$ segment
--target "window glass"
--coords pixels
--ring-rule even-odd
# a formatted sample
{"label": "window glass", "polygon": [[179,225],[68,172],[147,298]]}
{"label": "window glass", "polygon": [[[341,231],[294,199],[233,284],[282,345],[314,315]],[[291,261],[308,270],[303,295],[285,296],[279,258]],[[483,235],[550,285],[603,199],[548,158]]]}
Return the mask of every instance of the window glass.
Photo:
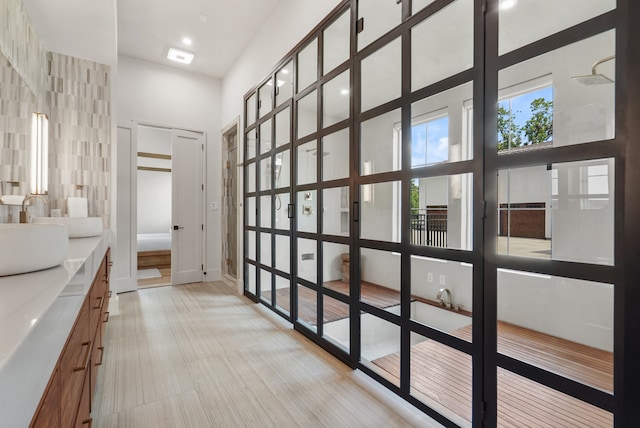
{"label": "window glass", "polygon": [[467,263],[417,256],[411,256],[411,319],[422,324],[468,341],[472,341],[472,284],[473,266]]}
{"label": "window glass", "polygon": [[256,269],[254,265],[250,264],[246,264],[246,272],[247,277],[246,290],[248,291],[255,296],[257,291],[256,290]]}
{"label": "window glass", "polygon": [[271,304],[272,298],[272,274],[268,271],[260,269],[260,296],[261,300]]}
{"label": "window glass", "polygon": [[350,117],[349,116],[350,108],[350,92],[349,71],[345,71],[322,86],[323,122],[323,129]]}
{"label": "window glass", "polygon": [[317,110],[317,91],[314,91],[297,102],[297,111],[298,115],[297,120],[297,137],[301,138],[312,133],[317,131],[318,127]]}
{"label": "window glass", "polygon": [[416,90],[473,67],[473,0],[457,0],[411,29],[411,61],[412,91]]}
{"label": "window glass", "polygon": [[358,0],[358,19],[363,19],[363,30],[357,35],[358,47],[359,50],[366,46],[395,27],[401,22],[402,14],[402,3],[395,0],[391,1],[369,0]]}
{"label": "window glass", "polygon": [[540,148],[538,141],[547,140],[554,147],[611,139],[615,137],[615,58],[615,31],[612,30],[558,49],[499,71],[499,97],[501,110],[498,117],[499,139],[505,145],[505,135],[524,146],[525,142],[532,141],[537,144],[527,144],[532,149]]}
{"label": "window glass", "polygon": [[276,75],[277,86],[275,90],[276,92],[276,105],[278,106],[290,99],[293,95],[293,62],[289,62],[289,63],[279,70]]}
{"label": "window glass", "polygon": [[264,159],[260,161],[260,191],[267,190],[271,190],[271,183],[273,171],[272,170],[272,161],[271,157]]}
{"label": "window glass", "polygon": [[290,150],[285,150],[275,154],[274,180],[276,189],[289,187],[291,183],[290,176]]}
{"label": "window glass", "polygon": [[287,108],[275,115],[275,142],[277,147],[291,143],[291,134],[290,127],[291,125],[290,108]]}
{"label": "window glass", "polygon": [[509,255],[600,264],[613,265],[614,245],[614,159],[600,159],[599,160],[572,162],[500,170],[498,176],[498,253]]}
{"label": "window glass", "polygon": [[256,226],[256,199],[255,197],[251,197],[246,199],[247,211],[246,217],[246,221],[248,226]]}
{"label": "window glass", "polygon": [[360,300],[365,303],[398,315],[400,315],[400,300],[401,258],[400,254],[388,251],[377,250],[366,248],[361,248],[360,253],[360,267],[361,271],[360,292]]}
{"label": "window glass", "polygon": [[[413,332],[411,334],[410,363],[411,395],[448,418],[460,427],[472,427],[472,356]],[[388,357],[384,360],[384,364],[392,364],[393,360]],[[442,376],[442,373],[456,374]]]}
{"label": "window glass", "polygon": [[257,130],[253,129],[246,134],[246,138],[245,142],[246,148],[246,159],[249,160],[255,157],[256,155],[257,140],[256,135],[256,131]]}
{"label": "window glass", "polygon": [[400,352],[400,342],[401,332],[399,326],[368,313],[362,312],[360,316],[361,328],[361,363],[382,376],[395,385],[399,387],[400,369],[399,364],[395,360],[399,360]]}
{"label": "window glass", "polygon": [[290,230],[290,220],[288,217],[288,206],[290,203],[290,193],[278,193],[274,196],[273,205],[274,203],[275,228],[283,230]]}
{"label": "window glass", "polygon": [[260,227],[265,228],[271,228],[271,216],[272,212],[271,197],[270,195],[260,196]]}
{"label": "window glass", "polygon": [[501,0],[499,10],[499,55],[503,54],[543,38],[602,14],[616,8],[616,0],[538,0],[534,2],[523,0]]}
{"label": "window glass", "polygon": [[314,140],[297,147],[297,184],[299,185],[313,183],[317,182],[317,142]]}
{"label": "window glass", "polygon": [[250,260],[257,261],[256,254],[256,232],[252,231],[247,231],[247,256]]}
{"label": "window glass", "polygon": [[345,295],[350,295],[350,270],[349,247],[348,245],[327,242],[323,242],[323,287],[327,288]]}
{"label": "window glass", "polygon": [[298,192],[297,202],[298,210],[297,219],[298,231],[316,233],[317,231],[317,190],[309,190],[307,191]]}
{"label": "window glass", "polygon": [[350,345],[350,334],[349,305],[341,301],[323,294],[323,338],[345,351],[349,353]]}
{"label": "window glass", "polygon": [[297,264],[298,270],[298,277],[299,277],[315,284],[317,283],[317,241],[309,239],[299,238],[297,242],[298,246]]}
{"label": "window glass", "polygon": [[276,307],[282,310],[287,314],[291,313],[290,312],[290,280],[280,276],[276,274],[275,279],[276,296],[275,303]]}
{"label": "window glass", "polygon": [[361,238],[383,241],[394,242],[400,242],[401,236],[399,232],[400,224],[400,182],[398,181],[360,185],[360,234]]}
{"label": "window glass", "polygon": [[251,193],[256,191],[256,163],[254,162],[247,165],[246,170],[247,172],[246,179],[247,193]]}
{"label": "window glass", "polygon": [[266,153],[271,150],[272,146],[272,131],[271,120],[268,120],[260,125],[260,154]]}
{"label": "window glass", "polygon": [[361,67],[361,111],[363,112],[382,104],[400,97],[401,93],[401,42],[400,37],[396,39],[362,60]]}
{"label": "window glass", "polygon": [[315,39],[307,45],[297,56],[298,61],[297,66],[297,79],[298,81],[297,92],[300,92],[311,84],[317,80],[317,72],[318,46],[317,39]]}
{"label": "window glass", "polygon": [[256,120],[256,109],[257,105],[256,101],[257,97],[256,93],[253,93],[246,101],[246,114],[247,126],[249,126],[253,124]]}
{"label": "window glass", "polygon": [[350,54],[350,12],[346,11],[328,27],[324,30],[323,53],[323,74],[326,74],[333,69],[347,60]]}
{"label": "window glass", "polygon": [[273,88],[273,80],[269,78],[269,81],[260,88],[259,93],[258,108],[259,112],[259,116],[262,117],[266,114],[272,110],[272,98],[274,89]]}
{"label": "window glass", "polygon": [[297,295],[298,303],[297,301],[298,313],[298,321],[313,331],[317,331],[317,322],[318,318],[317,309],[317,292],[314,290],[298,283],[297,290]]}
{"label": "window glass", "polygon": [[[411,181],[410,191],[411,211],[410,216],[411,244],[415,245],[468,250],[472,250],[472,235],[473,177],[471,173],[445,176],[417,178]],[[399,224],[393,224],[396,229],[400,235]]]}
{"label": "window glass", "polygon": [[376,174],[391,171],[397,171],[401,169],[401,135],[400,131],[401,111],[402,110],[398,109],[376,117],[361,123],[360,148],[360,175],[366,175]]}
{"label": "window glass", "polygon": [[[497,328],[499,352],[559,375],[610,393],[613,391],[613,355],[614,285],[512,270],[498,269],[498,323]],[[576,359],[574,355],[590,355],[590,361]]]}
{"label": "window glass", "polygon": [[291,258],[290,253],[290,237],[283,235],[275,235],[275,244],[276,248],[275,261],[275,265],[276,269],[286,273],[290,273]]}
{"label": "window glass", "polygon": [[349,128],[346,128],[326,136],[322,138],[323,161],[322,162],[322,179],[325,181],[349,177],[349,161],[350,157],[349,134]]}
{"label": "window glass", "polygon": [[260,233],[260,241],[261,239],[260,248],[260,260],[259,262],[263,265],[270,267],[272,266],[271,251],[271,233]]}
{"label": "window glass", "polygon": [[349,236],[349,187],[339,187],[337,188],[323,189],[322,229],[322,233],[332,235]]}

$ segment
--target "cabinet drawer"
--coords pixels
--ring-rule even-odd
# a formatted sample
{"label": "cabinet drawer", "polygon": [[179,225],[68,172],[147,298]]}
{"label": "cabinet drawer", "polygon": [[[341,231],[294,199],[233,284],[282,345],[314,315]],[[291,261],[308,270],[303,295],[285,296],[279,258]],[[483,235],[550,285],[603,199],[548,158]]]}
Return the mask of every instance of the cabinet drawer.
{"label": "cabinet drawer", "polygon": [[91,355],[90,387],[91,395],[91,401],[93,401],[98,371],[103,362],[104,354],[104,347],[102,343],[102,327],[99,327],[96,334]]}
{"label": "cabinet drawer", "polygon": [[69,427],[74,425],[85,379],[89,366],[89,361],[92,344],[89,331],[89,302],[87,298],[84,303],[60,360],[61,410],[61,425],[64,427]]}

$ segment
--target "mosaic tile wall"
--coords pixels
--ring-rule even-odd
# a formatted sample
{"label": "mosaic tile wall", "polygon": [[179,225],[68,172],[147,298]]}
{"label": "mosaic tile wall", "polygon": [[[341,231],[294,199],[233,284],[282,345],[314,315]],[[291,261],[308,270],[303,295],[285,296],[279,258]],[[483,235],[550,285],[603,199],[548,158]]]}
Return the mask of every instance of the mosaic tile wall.
{"label": "mosaic tile wall", "polygon": [[1,0],[0,5],[0,51],[22,78],[26,84],[38,98],[38,102],[43,100],[46,88],[46,70],[45,65],[46,61],[45,52],[39,38],[31,24],[31,21],[21,0]]}
{"label": "mosaic tile wall", "polygon": [[[29,163],[28,152],[30,141],[32,112],[36,111],[36,97],[4,56],[0,54],[0,186],[0,194],[24,194],[29,173],[28,168]],[[22,189],[7,185],[8,181],[13,181],[25,183]]]}
{"label": "mosaic tile wall", "polygon": [[80,196],[87,197],[89,201],[89,216],[102,216],[105,227],[110,226],[110,174],[111,108],[110,67],[102,64],[54,53],[47,53],[49,65],[47,103],[49,107],[50,151],[49,176],[49,200],[50,208],[59,208],[65,213],[65,197],[70,196]]}

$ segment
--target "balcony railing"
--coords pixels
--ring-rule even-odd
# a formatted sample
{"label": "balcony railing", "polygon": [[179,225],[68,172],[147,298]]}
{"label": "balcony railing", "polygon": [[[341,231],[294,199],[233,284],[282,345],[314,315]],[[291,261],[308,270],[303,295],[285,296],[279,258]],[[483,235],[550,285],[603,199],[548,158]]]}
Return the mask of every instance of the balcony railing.
{"label": "balcony railing", "polygon": [[410,222],[411,232],[411,244],[416,245],[431,246],[447,248],[447,206],[431,206],[424,209],[412,209]]}

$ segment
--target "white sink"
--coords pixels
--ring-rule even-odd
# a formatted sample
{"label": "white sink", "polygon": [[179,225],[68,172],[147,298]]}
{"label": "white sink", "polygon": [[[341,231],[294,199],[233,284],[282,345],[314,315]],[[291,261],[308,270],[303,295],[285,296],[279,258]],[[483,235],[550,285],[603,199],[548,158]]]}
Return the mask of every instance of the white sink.
{"label": "white sink", "polygon": [[68,233],[64,225],[54,224],[0,224],[0,276],[14,275],[46,269],[59,265],[66,259],[69,249]]}
{"label": "white sink", "polygon": [[68,232],[69,238],[81,238],[97,236],[103,233],[103,223],[101,217],[33,217],[32,223],[62,224],[66,226]]}

